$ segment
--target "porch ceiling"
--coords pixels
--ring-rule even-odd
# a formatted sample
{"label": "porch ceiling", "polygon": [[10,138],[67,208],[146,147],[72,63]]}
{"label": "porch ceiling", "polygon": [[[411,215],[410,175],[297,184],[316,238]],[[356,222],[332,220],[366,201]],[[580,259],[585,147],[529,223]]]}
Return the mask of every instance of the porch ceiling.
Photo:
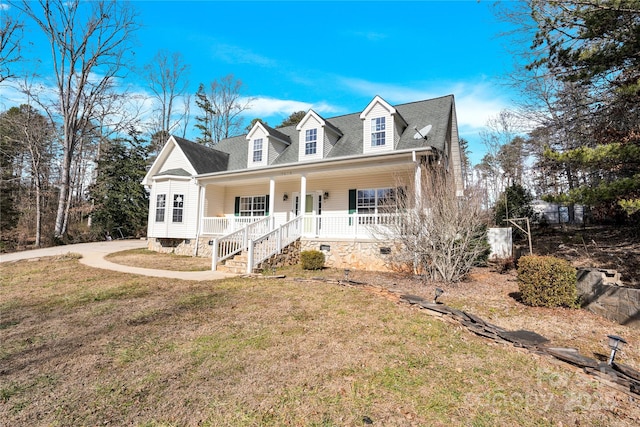
{"label": "porch ceiling", "polygon": [[409,156],[392,158],[378,158],[365,162],[342,162],[315,164],[305,164],[301,163],[285,168],[268,168],[252,170],[247,170],[237,173],[203,177],[197,180],[204,185],[210,184],[227,185],[236,183],[244,185],[257,184],[264,184],[267,179],[274,178],[278,183],[291,182],[298,182],[303,173],[308,178],[323,178],[350,177],[377,174],[403,172],[413,170],[414,164]]}

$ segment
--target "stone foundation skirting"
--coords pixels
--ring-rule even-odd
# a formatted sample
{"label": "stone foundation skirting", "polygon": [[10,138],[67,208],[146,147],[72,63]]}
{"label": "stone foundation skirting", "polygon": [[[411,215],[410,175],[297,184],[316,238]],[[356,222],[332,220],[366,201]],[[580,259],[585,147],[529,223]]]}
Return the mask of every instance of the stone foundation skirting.
{"label": "stone foundation skirting", "polygon": [[[162,253],[170,253],[183,256],[194,256],[195,251],[196,239],[148,238],[148,249],[154,251]],[[198,239],[198,245],[197,256],[202,257],[212,257],[212,246],[208,243],[214,239],[208,237],[202,237]]]}
{"label": "stone foundation skirting", "polygon": [[280,254],[277,254],[262,262],[255,270],[256,272],[278,268],[280,267],[296,265],[300,263],[300,250],[301,244],[300,240],[296,240],[284,248]]}
{"label": "stone foundation skirting", "polygon": [[325,254],[325,267],[362,270],[367,271],[389,271],[394,270],[393,264],[394,258],[397,254],[398,249],[395,244],[387,244],[376,241],[331,240],[319,239],[305,239],[301,241],[301,251],[314,250],[319,250]]}
{"label": "stone foundation skirting", "polygon": [[[299,263],[299,252],[307,250],[319,250],[325,254],[325,267],[345,269],[346,268],[369,271],[390,271],[395,270],[393,263],[396,259],[399,249],[395,243],[386,244],[378,241],[369,241],[310,239],[303,239],[280,256],[276,256],[264,263],[263,268],[277,267],[287,265],[294,265]],[[162,253],[171,253],[183,256],[194,256],[196,240],[191,239],[148,238],[148,249],[154,251]],[[200,237],[198,241],[197,256],[210,258],[212,254],[212,247],[209,243],[214,239],[211,237]]]}

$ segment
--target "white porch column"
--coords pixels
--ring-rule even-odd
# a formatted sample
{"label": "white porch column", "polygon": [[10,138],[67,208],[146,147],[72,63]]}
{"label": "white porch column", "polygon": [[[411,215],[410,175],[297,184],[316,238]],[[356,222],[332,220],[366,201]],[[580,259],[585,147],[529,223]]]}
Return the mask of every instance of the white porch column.
{"label": "white porch column", "polygon": [[275,208],[275,180],[272,176],[270,179],[269,186],[269,202],[268,211],[270,216],[273,216],[275,212],[274,210]]}
{"label": "white porch column", "polygon": [[302,174],[301,177],[301,183],[300,181],[301,186],[299,200],[299,215],[305,216],[306,208],[306,175]]}
{"label": "white porch column", "polygon": [[197,202],[198,208],[198,213],[195,239],[194,256],[198,256],[199,238],[203,231],[203,223],[204,213],[205,199],[206,191],[205,186],[198,183],[198,198]]}

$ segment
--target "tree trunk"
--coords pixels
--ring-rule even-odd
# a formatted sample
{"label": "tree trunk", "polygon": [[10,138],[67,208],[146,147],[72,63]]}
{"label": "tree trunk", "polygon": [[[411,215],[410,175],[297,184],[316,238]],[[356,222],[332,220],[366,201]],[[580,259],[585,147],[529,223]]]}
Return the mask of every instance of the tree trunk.
{"label": "tree trunk", "polygon": [[67,233],[66,222],[67,200],[70,192],[71,172],[71,157],[69,151],[65,148],[63,158],[59,197],[58,198],[58,205],[55,224],[54,237],[59,238],[63,237]]}
{"label": "tree trunk", "polygon": [[36,215],[35,244],[36,248],[41,246],[41,231],[42,215],[41,196],[42,198],[41,183],[42,181],[38,173],[35,180],[36,194]]}

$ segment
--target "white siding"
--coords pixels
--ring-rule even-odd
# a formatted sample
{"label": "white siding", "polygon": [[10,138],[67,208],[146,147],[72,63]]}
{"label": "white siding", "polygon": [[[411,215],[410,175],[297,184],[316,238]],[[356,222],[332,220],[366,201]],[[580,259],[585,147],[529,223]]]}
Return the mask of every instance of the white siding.
{"label": "white siding", "polygon": [[[382,104],[378,102],[370,110],[363,120],[363,153],[367,154],[393,150],[395,137],[394,134],[394,122],[393,117],[390,113]],[[371,120],[379,117],[385,117],[385,145],[371,147]]]}
{"label": "white siding", "polygon": [[192,166],[187,159],[183,152],[178,147],[174,145],[166,160],[162,166],[160,172],[168,170],[181,168],[187,171],[192,174],[196,175],[196,172]]}
{"label": "white siding", "polygon": [[404,120],[395,120],[395,116],[393,119],[394,120],[394,124],[393,128],[394,130],[393,141],[393,149],[397,148],[400,138],[406,127],[403,123],[404,123]]}
{"label": "white siding", "polygon": [[[160,182],[154,182],[150,196],[150,202],[148,230],[148,237],[166,237],[167,231],[167,226],[168,208],[167,208],[170,190],[169,181],[164,181]],[[156,202],[158,194],[165,194],[166,198],[164,222],[155,222],[156,212]]]}
{"label": "white siding", "polygon": [[330,152],[337,142],[339,140],[340,136],[334,132],[330,130],[329,131],[325,130],[328,128],[325,128],[323,143],[324,145],[323,151],[324,149],[324,156],[326,157]]}
{"label": "white siding", "polygon": [[225,200],[225,191],[224,187],[217,186],[213,185],[206,186],[204,205],[204,217],[215,217],[224,216],[225,212],[225,208],[224,204]]}
{"label": "white siding", "polygon": [[450,155],[448,156],[452,167],[456,185],[456,191],[457,195],[462,196],[464,193],[464,181],[461,161],[461,157],[456,112],[455,106],[452,106],[452,112],[449,144]]}
{"label": "white siding", "polygon": [[[258,127],[255,132],[250,135],[248,146],[248,168],[266,166],[269,158],[268,148],[269,144],[268,136],[263,129]],[[254,162],[253,157],[254,141],[257,139],[262,139],[262,160],[259,162]]]}
{"label": "white siding", "polygon": [[[299,161],[304,161],[322,159],[324,155],[325,139],[325,133],[324,128],[320,122],[315,117],[311,116],[306,121],[299,131]],[[317,129],[317,149],[315,154],[309,155],[305,155],[306,147],[306,130]]]}
{"label": "white siding", "polygon": [[[154,183],[150,203],[150,210],[148,232],[148,237],[163,238],[194,238],[197,230],[198,210],[198,186],[190,180],[162,180]],[[183,208],[183,220],[180,224],[172,222],[173,210],[173,196],[179,194],[183,195],[184,199]],[[158,194],[166,194],[166,199],[165,218],[164,222],[155,222],[156,198]]]}
{"label": "white siding", "polygon": [[286,149],[287,146],[288,145],[280,141],[268,138],[269,143],[268,144],[268,164],[272,164],[279,155]]}

